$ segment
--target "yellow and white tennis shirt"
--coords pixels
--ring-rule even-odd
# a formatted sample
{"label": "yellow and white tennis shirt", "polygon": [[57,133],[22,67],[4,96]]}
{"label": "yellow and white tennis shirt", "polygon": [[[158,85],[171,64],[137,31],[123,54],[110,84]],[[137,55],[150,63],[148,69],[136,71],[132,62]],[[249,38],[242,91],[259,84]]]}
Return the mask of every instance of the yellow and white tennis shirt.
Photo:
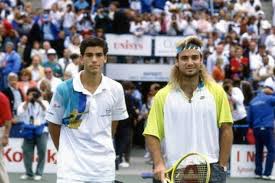
{"label": "yellow and white tennis shirt", "polygon": [[198,152],[206,155],[211,163],[217,162],[219,158],[219,127],[224,123],[233,123],[232,117],[228,100],[226,93],[221,86],[214,82],[210,82],[207,84],[200,84],[198,88],[194,91],[192,99],[190,101],[180,88],[174,88],[169,84],[158,92],[154,98],[154,101],[149,114],[147,124],[143,134],[155,136],[160,139],[163,143],[166,156],[166,163],[167,167],[171,167],[176,161],[184,155],[191,152]]}

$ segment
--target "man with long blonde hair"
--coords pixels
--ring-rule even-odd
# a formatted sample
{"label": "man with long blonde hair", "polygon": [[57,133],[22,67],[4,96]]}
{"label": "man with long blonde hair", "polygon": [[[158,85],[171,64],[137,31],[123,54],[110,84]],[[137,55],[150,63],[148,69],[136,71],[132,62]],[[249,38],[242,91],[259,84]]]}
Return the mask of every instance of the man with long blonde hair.
{"label": "man with long blonde hair", "polygon": [[[147,146],[152,156],[154,165],[154,177],[158,180],[165,181],[165,171],[171,167],[182,156],[191,152],[196,152],[206,155],[211,165],[211,174],[210,183],[226,183],[226,168],[230,153],[233,138],[232,127],[232,117],[227,96],[222,87],[215,82],[208,74],[203,64],[202,41],[195,36],[190,36],[185,38],[177,44],[177,51],[176,62],[172,69],[170,80],[166,87],[162,88],[156,95],[149,114],[147,124],[144,133]],[[160,145],[163,142],[166,157],[164,160]]]}

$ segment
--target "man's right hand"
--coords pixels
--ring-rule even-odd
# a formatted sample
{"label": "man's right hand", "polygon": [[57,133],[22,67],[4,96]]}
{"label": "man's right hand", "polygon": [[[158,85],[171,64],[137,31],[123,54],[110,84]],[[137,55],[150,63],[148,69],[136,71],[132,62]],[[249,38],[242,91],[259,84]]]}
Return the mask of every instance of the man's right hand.
{"label": "man's right hand", "polygon": [[155,179],[160,180],[162,183],[165,182],[165,170],[166,170],[165,166],[163,162],[156,164],[153,171],[154,173],[154,175]]}

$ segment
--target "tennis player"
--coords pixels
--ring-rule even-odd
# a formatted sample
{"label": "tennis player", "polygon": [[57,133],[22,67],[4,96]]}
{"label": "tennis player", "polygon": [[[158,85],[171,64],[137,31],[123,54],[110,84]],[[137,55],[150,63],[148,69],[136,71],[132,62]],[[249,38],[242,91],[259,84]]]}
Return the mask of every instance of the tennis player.
{"label": "tennis player", "polygon": [[103,65],[107,62],[107,53],[108,49],[105,41],[99,38],[92,37],[82,41],[80,47],[81,57],[81,61],[84,66],[84,70],[80,72],[77,76],[60,84],[57,88],[50,105],[46,118],[49,122],[49,131],[55,146],[58,150],[57,163],[57,183],[113,183],[115,179],[115,152],[113,147],[112,134],[112,129],[114,132],[116,125],[116,121],[126,119],[128,115],[126,108],[124,94],[121,84],[103,75],[102,72]]}
{"label": "tennis player", "polygon": [[[211,165],[211,174],[210,183],[222,183],[226,182],[226,168],[230,153],[233,138],[232,127],[232,117],[227,96],[222,87],[216,83],[211,79],[203,65],[202,46],[202,41],[193,35],[185,38],[177,44],[177,51],[176,62],[172,69],[169,83],[155,95],[153,104],[149,113],[148,120],[144,133],[147,146],[152,156],[154,165],[154,177],[158,180],[164,180],[164,172],[174,164],[179,159],[184,155],[191,152],[196,152],[206,155]],[[161,152],[161,143],[163,143],[165,152]],[[163,153],[166,155],[164,160]]]}

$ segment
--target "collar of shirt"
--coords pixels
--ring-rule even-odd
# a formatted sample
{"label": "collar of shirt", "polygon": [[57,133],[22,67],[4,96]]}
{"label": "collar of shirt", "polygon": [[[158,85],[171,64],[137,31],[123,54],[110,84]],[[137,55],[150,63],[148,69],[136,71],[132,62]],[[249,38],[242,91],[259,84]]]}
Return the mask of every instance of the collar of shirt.
{"label": "collar of shirt", "polygon": [[[203,89],[205,85],[204,81],[199,81],[198,85],[194,92],[197,91],[199,91]],[[182,90],[179,85],[178,87],[177,85],[176,89],[177,91],[181,91]]]}
{"label": "collar of shirt", "polygon": [[[73,87],[75,91],[80,92],[81,92],[87,95],[91,95],[91,93],[87,90],[86,90],[81,82],[80,76],[83,71],[79,72],[77,76],[73,78]],[[102,92],[102,91],[106,90],[110,90],[110,88],[107,81],[107,79],[102,73],[102,79],[100,84],[93,95],[95,95]]]}

